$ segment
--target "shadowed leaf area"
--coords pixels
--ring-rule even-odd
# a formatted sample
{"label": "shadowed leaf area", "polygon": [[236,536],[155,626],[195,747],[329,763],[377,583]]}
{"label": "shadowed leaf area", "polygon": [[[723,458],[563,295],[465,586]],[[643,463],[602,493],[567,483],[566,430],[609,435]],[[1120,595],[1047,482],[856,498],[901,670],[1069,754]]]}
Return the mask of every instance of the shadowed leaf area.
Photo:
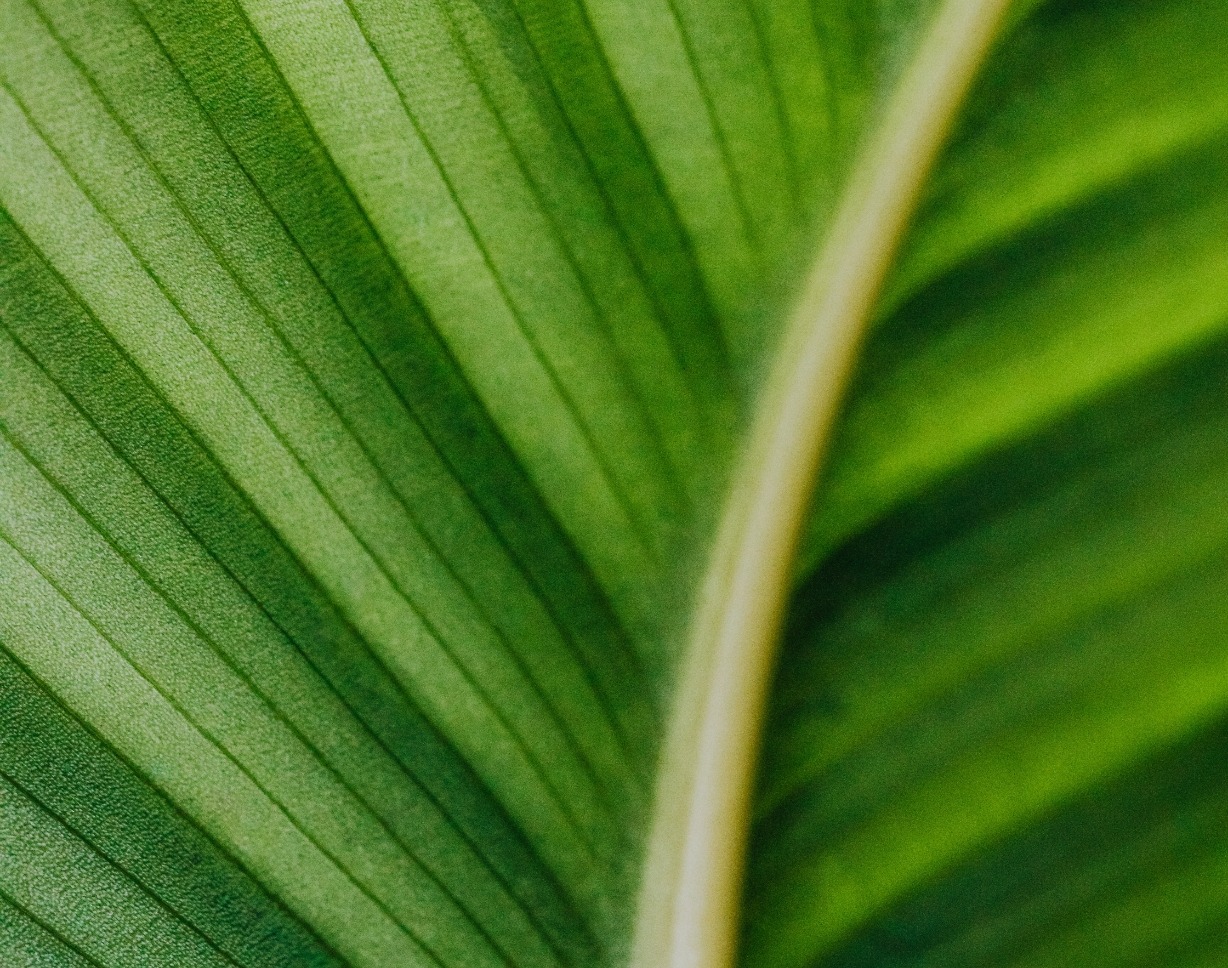
{"label": "shadowed leaf area", "polygon": [[[10,966],[436,966],[450,968],[594,968],[627,964],[675,677],[726,490],[796,292],[937,6],[911,0],[0,0],[0,965]],[[762,740],[739,957],[747,968],[1223,965],[1228,951],[1228,171],[1228,6],[1217,0],[1053,0],[1012,6],[925,189],[872,318],[816,488]]]}

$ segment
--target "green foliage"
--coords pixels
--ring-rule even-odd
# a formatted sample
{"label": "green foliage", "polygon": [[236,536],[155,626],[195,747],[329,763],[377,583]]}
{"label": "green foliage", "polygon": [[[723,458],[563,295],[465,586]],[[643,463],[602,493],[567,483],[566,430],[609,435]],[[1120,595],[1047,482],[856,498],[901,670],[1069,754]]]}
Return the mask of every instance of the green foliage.
{"label": "green foliage", "polygon": [[[7,965],[283,965],[598,966],[625,962],[662,738],[693,594],[780,319],[933,5],[900,0],[0,0],[0,963]],[[882,298],[820,483],[770,708],[745,904],[746,965],[1211,965],[1228,956],[1223,757],[1228,716],[1228,413],[1222,388],[1228,360],[1228,8],[1216,0],[1018,3],[940,163]]]}

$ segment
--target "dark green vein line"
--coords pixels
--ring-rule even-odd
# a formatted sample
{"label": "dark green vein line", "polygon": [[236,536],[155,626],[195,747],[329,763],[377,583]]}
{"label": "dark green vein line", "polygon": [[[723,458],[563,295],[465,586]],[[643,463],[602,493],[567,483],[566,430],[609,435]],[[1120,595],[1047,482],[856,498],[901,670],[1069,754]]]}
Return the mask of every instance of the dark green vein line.
{"label": "dark green vein line", "polygon": [[602,308],[588,275],[582,268],[574,248],[565,235],[553,210],[546,204],[542,186],[532,175],[522,152],[509,130],[503,114],[496,106],[488,85],[483,80],[446,0],[437,0],[436,5],[447,24],[450,40],[494,121],[515,162],[521,178],[528,187],[536,207],[546,222],[595,320],[599,323],[603,344],[615,361],[619,384],[636,403],[653,451],[662,463],[672,496],[680,500],[688,515],[692,510],[690,497],[683,485],[678,468],[665,445],[656,421],[651,417],[650,408],[637,389],[629,365],[617,346],[613,336],[614,322],[606,309]]}
{"label": "dark green vein line", "polygon": [[165,911],[173,920],[181,924],[193,934],[199,937],[230,964],[238,966],[240,962],[188,919],[164,900],[139,877],[123,868],[108,854],[90,840],[70,822],[4,769],[0,767],[0,780],[8,783],[81,842],[108,867],[125,879],[133,883],[161,909]]}
{"label": "dark green vein line", "polygon": [[250,677],[200,624],[189,615],[149,572],[119,545],[110,531],[79,503],[76,498],[44,469],[0,421],[0,436],[7,440],[85,522],[100,536],[122,561],[138,575],[141,580],[242,683],[289,733],[293,735],[344,791],[354,798],[405,856],[452,902],[479,936],[486,940],[506,965],[514,964],[500,944],[493,939],[468,907],[446,884],[431,866],[418,857],[413,847],[396,832],[378,809],[374,806],[338,771],[313,742]]}
{"label": "dark green vein line", "polygon": [[743,237],[747,243],[748,250],[761,277],[765,271],[762,261],[762,249],[757,228],[751,215],[744,187],[733,162],[731,149],[718,117],[715,102],[699,68],[697,55],[693,43],[677,5],[677,0],[667,0],[667,6],[678,33],[688,67],[695,81],[708,119],[709,127],[717,147],[721,162],[732,191]]}
{"label": "dark green vein line", "polygon": [[107,968],[54,926],[30,910],[28,906],[0,887],[0,901],[6,903],[65,948],[78,956],[84,961],[98,968]]}
{"label": "dark green vein line", "polygon": [[[669,203],[667,207],[681,243],[684,254],[703,300],[703,317],[718,320],[713,332],[722,375],[730,377],[730,355],[725,333],[712,299],[708,281],[700,265],[695,242],[680,216],[677,203],[670,191],[662,170],[632,110],[626,94],[618,80],[593,24],[585,0],[573,0],[603,71],[638,148],[648,163],[649,174],[655,186]],[[569,114],[562,106],[562,98],[552,75],[545,71],[551,91],[565,118],[568,128],[581,146],[581,150],[604,197],[609,199],[608,189],[598,176],[591,156],[576,132]],[[541,55],[525,23],[517,0],[509,1],[530,40],[530,44],[540,64]]]}
{"label": "dark green vein line", "polygon": [[[687,378],[685,385],[692,400],[701,397],[701,388],[696,386],[696,376],[687,365],[686,357],[673,326],[669,324],[669,314],[657,287],[650,282],[651,275],[623,220],[619,216],[608,186],[598,174],[596,166],[587,145],[580,136],[568,111],[553,76],[546,68],[539,48],[530,31],[517,2],[508,2],[506,7],[514,16],[544,86],[549,93],[554,110],[583,163],[589,180],[601,203],[606,223],[617,236],[634,274],[653,310],[654,316],[674,363]],[[692,253],[687,250],[687,239],[679,225],[675,224],[684,252],[692,261],[691,270],[703,301],[700,313],[706,320],[715,317],[702,278]],[[645,157],[650,158],[633,119],[628,115],[625,119]],[[727,360],[722,349],[720,374],[727,379]],[[653,181],[667,198],[657,174]],[[701,409],[701,419],[707,419],[709,415]],[[607,78],[613,90],[613,78]]]}
{"label": "dark green vein line", "polygon": [[[298,553],[271,524],[225,468],[216,459],[194,429],[183,423],[176,410],[97,317],[72,289],[57,268],[40,252],[18,223],[11,221],[14,228],[22,237],[28,247],[56,279],[58,284],[89,318],[96,329],[107,341],[148,391],[170,414],[174,414],[195,447],[225,481],[247,510],[296,564],[305,580],[318,591],[335,611],[336,615],[405,702],[426,715],[400,678],[395,675],[383,659],[302,561]],[[261,601],[207,545],[162,492],[145,475],[129,457],[121,456],[125,463],[158,495],[159,499],[196,539],[206,551],[273,622],[292,641],[296,641],[271,615]],[[568,906],[569,913],[575,914],[587,937],[597,946],[598,942],[587,921],[572,906],[573,900],[558,882],[554,871],[544,862],[532,842],[523,839],[522,844]],[[61,387],[74,407],[115,453],[119,451],[72,391]],[[454,820],[403,759],[389,750],[396,761],[401,764],[412,783],[419,786],[440,809],[440,813],[453,825]],[[7,333],[18,347],[53,384],[60,386],[34,354],[10,328]],[[447,733],[431,723],[434,733],[460,763],[466,761]],[[475,774],[474,779],[503,816],[507,817],[504,806],[490,791],[484,779]],[[331,680],[325,678],[343,704],[365,725],[366,721],[335,689]],[[475,851],[484,863],[491,863],[483,851],[477,850],[475,844]],[[388,749],[373,728],[372,733],[383,748]],[[298,647],[305,660],[315,668],[303,649]]]}
{"label": "dark green vein line", "polygon": [[[417,534],[461,591],[465,599],[500,643],[530,687],[594,785],[608,795],[603,783],[560,719],[557,710],[531,674],[505,634],[471,588],[460,577],[452,564],[418,521],[414,511],[390,479],[367,445],[335,403],[333,397],[281,330],[274,315],[255,294],[228,261],[148,154],[136,135],[105,96],[96,80],[45,18],[44,26],[81,74],[109,116],[138,153],[147,168],[171,199],[194,233],[208,248],[218,264],[232,280],[246,301],[264,317],[268,329],[276,338],[279,344],[308,379],[375,471],[379,479],[401,508]],[[29,1],[41,18],[36,0]]]}
{"label": "dark green vein line", "polygon": [[[608,788],[564,724],[556,707],[527,668],[518,652],[475,593],[460,577],[451,563],[417,519],[414,511],[389,478],[362,438],[336,405],[333,397],[281,330],[275,317],[232,266],[149,155],[131,128],[105,96],[96,80],[42,13],[36,0],[29,0],[48,32],[81,74],[106,112],[140,156],[146,167],[171,199],[194,233],[208,248],[217,263],[231,279],[250,306],[263,316],[267,327],[297,367],[308,379],[375,471],[379,479],[401,508],[414,530],[462,593],[464,598],[496,638],[547,714],[593,785],[604,794],[601,803],[608,803],[611,797]],[[418,613],[424,617],[425,609],[417,608]],[[357,538],[357,530],[351,527],[351,531]]]}
{"label": "dark green vein line", "polygon": [[104,747],[151,790],[184,825],[194,830],[222,855],[259,886],[266,900],[297,924],[330,956],[340,964],[353,967],[351,962],[337,951],[329,941],[319,934],[317,928],[290,908],[280,896],[269,888],[258,874],[226,844],[188,813],[134,761],[117,748],[77,711],[71,707],[19,656],[0,638],[0,648],[5,654],[63,714]]}
{"label": "dark green vein line", "polygon": [[[432,434],[357,328],[332,287],[325,281],[318,268],[233,148],[223,135],[184,75],[146,19],[143,11],[132,3],[132,8],[150,38],[182,83],[183,89],[262,203],[276,221],[361,347],[370,364],[379,373],[381,381],[400,403],[408,417],[423,435],[463,492],[470,506],[480,517],[491,535],[516,565],[534,597],[546,613],[599,701],[602,712],[626,752],[628,748],[623,728],[613,710],[609,696],[577,644],[571,631],[561,620],[556,609],[544,592],[530,570],[526,569],[503,533],[474,495],[470,486]],[[628,754],[627,761],[633,764],[642,784],[647,782],[639,762]],[[480,599],[469,591],[475,606]]]}
{"label": "dark green vein line", "polygon": [[[399,261],[393,257],[387,243],[359,201],[353,188],[337,163],[330,150],[293,93],[290,85],[242,6],[229,0],[245,29],[292,105],[298,119],[318,147],[331,172],[345,192],[355,212],[362,221],[387,263],[394,268],[398,278],[423,316],[453,372],[461,376],[486,422],[503,446],[508,457],[521,472],[522,478],[544,509],[549,507],[538,484],[480,396],[473,388],[433,316],[411,285]],[[625,654],[640,681],[647,682],[647,674],[638,650],[630,645],[633,640],[610,601],[604,588],[591,570],[591,565],[579,550],[574,538],[561,523],[551,517],[570,557],[584,569],[590,586],[598,597],[620,640],[628,644]],[[479,506],[483,519],[488,521],[492,530],[507,547],[536,591],[546,598],[537,580],[521,555],[512,550],[502,530],[495,525],[484,507],[473,497],[474,502]],[[426,421],[421,421],[423,430],[454,476],[472,497],[467,483],[436,438],[428,429]],[[164,45],[148,20],[143,9],[136,7],[134,1],[134,8],[164,51]],[[662,717],[656,698],[652,696],[650,705],[658,724]],[[555,621],[559,621],[555,607],[550,605],[548,610]],[[269,207],[281,222],[281,216],[270,203]],[[413,414],[414,408],[405,400],[406,407]],[[195,88],[187,85],[196,99]],[[175,62],[166,51],[168,61]],[[290,233],[298,247],[297,237]],[[256,178],[249,176],[255,186]],[[401,397],[399,387],[395,392]]]}
{"label": "dark green vein line", "polygon": [[[341,304],[332,287],[324,279],[316,264],[307,255],[297,238],[268,197],[217,127],[214,119],[204,107],[177,63],[169,55],[161,40],[145,20],[144,12],[133,4],[133,9],[152,41],[183,83],[184,91],[190,97],[203,118],[233,161],[242,173],[264,206],[278,223],[285,235],[328,296],[335,309],[361,347],[368,361],[378,372],[382,382],[396,397],[410,419],[430,444],[432,449],[445,465],[449,473],[461,488],[471,507],[481,517],[493,538],[516,564],[518,569],[533,595],[548,616],[570,651],[573,659],[598,699],[604,716],[626,753],[628,746],[624,732],[604,689],[598,685],[598,678],[578,647],[571,631],[561,620],[556,610],[544,593],[530,571],[525,568],[503,534],[473,495],[473,491],[432,435],[391,377],[366,340],[362,338],[349,313]],[[467,596],[476,608],[480,608],[480,598],[466,584]],[[647,783],[640,773],[640,764],[628,753],[628,762],[634,765],[642,783]],[[483,608],[484,619],[486,614]]]}
{"label": "dark green vein line", "polygon": [[[381,749],[398,768],[408,784],[426,798],[445,822],[507,893],[512,902],[526,915],[544,942],[563,963],[567,961],[540,923],[535,913],[512,892],[506,878],[498,872],[484,852],[460,826],[434,795],[368,723],[366,718],[350,704],[297,641],[240,579],[213,551],[198,539],[198,546],[229,578],[311,670],[319,684],[335,697],[361,727],[363,734]],[[179,512],[166,501],[144,474],[119,452],[91,417],[70,397],[69,402],[119,460],[127,466],[186,531],[196,537],[195,533]],[[61,482],[52,479],[48,472],[37,464],[0,420],[0,433],[72,503],[76,505]],[[0,327],[34,366],[54,385],[54,379],[15,334],[7,330],[0,322]],[[351,629],[357,641],[364,641],[356,630]],[[545,869],[538,857],[533,857]],[[401,693],[408,703],[410,698]]]}
{"label": "dark green vein line", "polygon": [[533,771],[568,821],[573,832],[595,860],[595,851],[566,800],[550,780],[547,771],[528,750],[523,739],[510,725],[504,715],[454,654],[429,618],[423,613],[379,556],[374,553],[365,539],[359,535],[328,492],[296,451],[289,445],[244,384],[239,380],[158,276],[147,263],[112,217],[102,209],[55,147],[46,137],[6,79],[0,77],[0,84],[22,111],[31,127],[44,142],[77,188],[108,225],[200,344],[213,358],[287,455],[291,457],[325,503],[376,566],[381,574],[415,615],[462,676],[521,750]]}
{"label": "dark green vein line", "polygon": [[381,69],[390,87],[395,93],[409,122],[435,167],[483,260],[523,338],[559,396],[584,440],[617,502],[630,523],[641,548],[659,572],[665,568],[651,531],[636,512],[633,502],[619,483],[587,422],[581,417],[578,407],[534,337],[530,333],[524,313],[512,298],[502,274],[497,271],[487,246],[477,229],[468,208],[463,204],[455,187],[432,143],[427,137],[405,93],[397,83],[381,52],[374,43],[352,0],[345,0],[350,15]]}
{"label": "dark green vein line", "polygon": [[411,927],[403,923],[387,906],[384,901],[377,896],[295,819],[291,812],[258,781],[234,754],[196,721],[178,702],[170,697],[86,612],[67,592],[20,548],[4,527],[0,524],[0,540],[6,544],[64,600],[118,656],[172,708],[177,715],[233,765],[316,851],[325,858],[362,894],[373,904],[417,947],[424,952],[440,968],[449,968],[430,947],[422,940]]}

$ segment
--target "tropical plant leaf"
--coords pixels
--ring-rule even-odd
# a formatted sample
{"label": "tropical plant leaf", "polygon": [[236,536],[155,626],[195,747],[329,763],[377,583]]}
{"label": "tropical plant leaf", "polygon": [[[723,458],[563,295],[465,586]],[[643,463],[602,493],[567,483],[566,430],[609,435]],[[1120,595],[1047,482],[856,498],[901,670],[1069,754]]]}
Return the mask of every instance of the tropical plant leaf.
{"label": "tropical plant leaf", "polygon": [[[850,336],[819,392],[832,415],[846,365],[949,120],[991,40],[997,40],[883,293],[814,503],[766,731],[746,900],[746,964],[1212,963],[1225,910],[1219,777],[1224,727],[1222,394],[1228,96],[1224,5],[1208,0],[1019,4],[893,0],[0,0],[0,960],[6,965],[518,965],[713,964],[731,957],[741,822],[698,842],[703,863],[671,865],[706,769],[735,809],[749,789],[755,717],[812,473],[800,459],[793,498],[778,507],[756,501],[763,427],[818,459],[827,424],[777,421],[773,388],[834,279],[823,266],[847,267],[858,295],[838,317]],[[744,755],[702,763],[710,673],[735,673]],[[769,581],[747,636],[730,636],[721,576],[742,562]],[[766,512],[781,551],[766,560],[738,535],[746,508]],[[714,857],[724,858],[700,886],[696,919],[684,883]],[[876,243],[858,256],[857,212]]]}

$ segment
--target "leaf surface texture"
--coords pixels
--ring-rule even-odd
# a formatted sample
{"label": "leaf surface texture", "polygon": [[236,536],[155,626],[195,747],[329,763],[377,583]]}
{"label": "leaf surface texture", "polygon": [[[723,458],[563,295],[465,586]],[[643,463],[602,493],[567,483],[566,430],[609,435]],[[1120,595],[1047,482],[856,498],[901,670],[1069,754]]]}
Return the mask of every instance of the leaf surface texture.
{"label": "leaf surface texture", "polygon": [[[625,963],[680,653],[721,505],[783,317],[933,9],[915,0],[0,0],[0,961],[7,965],[593,966]],[[1212,0],[1018,4],[935,172],[880,300],[817,491],[768,716],[745,903],[746,965],[1215,964],[1227,904],[1219,764],[1226,720],[1224,374],[1228,220],[1228,13]]]}

